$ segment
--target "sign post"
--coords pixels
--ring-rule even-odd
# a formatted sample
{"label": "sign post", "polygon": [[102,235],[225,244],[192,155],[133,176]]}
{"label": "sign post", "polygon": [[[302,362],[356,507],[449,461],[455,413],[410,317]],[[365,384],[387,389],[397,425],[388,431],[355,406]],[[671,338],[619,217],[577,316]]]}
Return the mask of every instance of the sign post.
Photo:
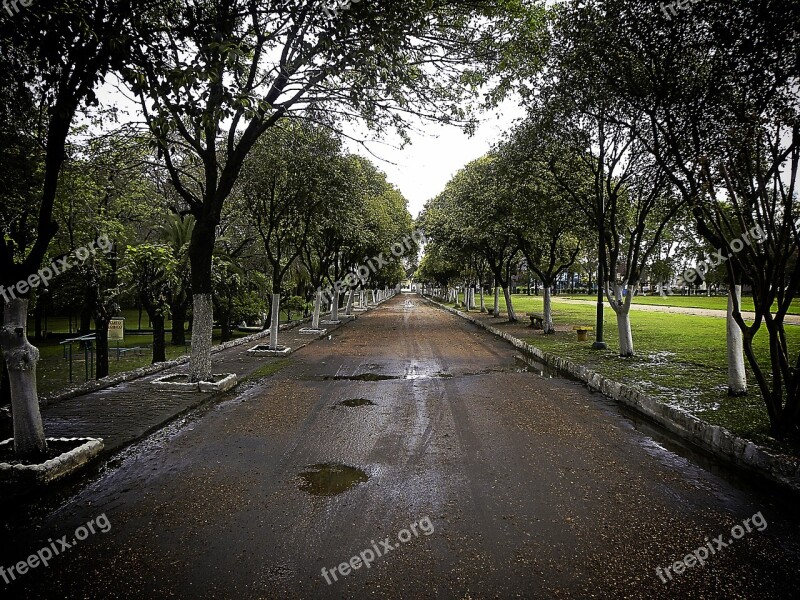
{"label": "sign post", "polygon": [[120,356],[119,347],[120,349],[120,342],[124,341],[124,328],[125,318],[114,318],[109,320],[108,327],[108,341],[116,341],[117,359],[119,362]]}

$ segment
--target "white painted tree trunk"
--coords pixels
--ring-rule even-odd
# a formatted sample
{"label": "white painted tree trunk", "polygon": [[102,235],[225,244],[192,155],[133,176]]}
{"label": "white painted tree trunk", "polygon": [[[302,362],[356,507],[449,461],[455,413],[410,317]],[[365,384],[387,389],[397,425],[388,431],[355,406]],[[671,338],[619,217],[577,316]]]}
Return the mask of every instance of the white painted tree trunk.
{"label": "white painted tree trunk", "polygon": [[211,294],[193,294],[193,322],[190,363],[189,368],[189,377],[191,382],[208,381],[212,380],[212,365],[211,356],[213,328],[213,306]]}
{"label": "white painted tree trunk", "polygon": [[339,320],[339,303],[340,295],[338,290],[335,290],[333,298],[331,314],[331,320],[335,322],[335,321]]}
{"label": "white painted tree trunk", "polygon": [[606,293],[610,304],[615,313],[617,323],[619,342],[619,355],[622,357],[629,357],[634,356],[634,347],[630,323],[630,309],[633,295],[630,289],[627,290],[627,294],[623,296],[624,286],[616,284],[614,286],[615,293],[612,297],[610,282],[606,282]]}
{"label": "white painted tree trunk", "polygon": [[509,321],[516,321],[517,319],[515,311],[513,305],[509,286],[504,286],[503,291],[506,303],[507,308],[507,312]]}
{"label": "white painted tree trunk", "polygon": [[475,308],[475,293],[474,286],[471,285],[469,288],[469,295],[468,310],[474,310]]}
{"label": "white painted tree trunk", "polygon": [[5,304],[3,326],[0,332],[0,345],[8,370],[11,393],[15,454],[20,457],[34,457],[46,453],[47,447],[38,400],[36,373],[36,368],[39,358],[39,350],[28,342],[27,331],[28,300],[16,298]]}
{"label": "white painted tree trunk", "polygon": [[499,287],[495,285],[494,292],[493,316],[497,317],[499,316]]}
{"label": "white painted tree trunk", "polygon": [[741,330],[733,317],[734,304],[733,297],[734,292],[741,310],[741,284],[729,290],[728,298],[727,323],[727,346],[728,380],[729,395],[734,396],[747,395],[747,383],[744,356],[742,334]]}
{"label": "white painted tree trunk", "polygon": [[270,337],[269,346],[270,350],[276,350],[278,346],[278,340],[280,321],[280,294],[272,294],[271,313],[271,318]]}
{"label": "white painted tree trunk", "polygon": [[634,355],[634,349],[630,321],[630,314],[628,306],[622,305],[616,312],[617,325],[619,340],[619,355],[625,357],[629,357]]}
{"label": "white painted tree trunk", "polygon": [[659,281],[656,285],[656,290],[659,296],[661,297],[665,297],[666,295],[664,292],[663,285],[661,281]]}
{"label": "white painted tree trunk", "polygon": [[479,292],[480,304],[480,312],[486,312],[485,302],[484,295],[484,290],[482,285],[481,284]]}
{"label": "white painted tree trunk", "polygon": [[355,292],[356,294],[355,290],[350,290],[348,297],[346,308],[346,315],[351,317],[352,313],[353,303]]}
{"label": "white painted tree trunk", "polygon": [[320,317],[322,298],[323,293],[321,290],[317,290],[315,296],[314,308],[312,320],[312,329],[320,329]]}
{"label": "white painted tree trunk", "polygon": [[550,334],[555,333],[552,317],[552,310],[551,287],[547,286],[543,288],[543,330],[545,334]]}

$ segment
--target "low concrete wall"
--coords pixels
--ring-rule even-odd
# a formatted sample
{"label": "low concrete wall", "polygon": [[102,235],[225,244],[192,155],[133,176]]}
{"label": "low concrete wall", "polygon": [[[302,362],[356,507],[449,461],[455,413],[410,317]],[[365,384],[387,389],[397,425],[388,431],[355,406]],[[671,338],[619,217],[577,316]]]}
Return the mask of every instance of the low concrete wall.
{"label": "low concrete wall", "polygon": [[708,423],[680,408],[669,406],[650,397],[635,388],[611,380],[596,372],[558,356],[543,351],[506,332],[497,329],[472,316],[437,302],[429,297],[424,297],[427,301],[465,319],[490,332],[508,341],[515,347],[545,364],[586,383],[588,387],[626,405],[689,442],[733,466],[757,473],[800,494],[800,459],[789,456],[776,454],[752,442],[734,435],[725,428]]}

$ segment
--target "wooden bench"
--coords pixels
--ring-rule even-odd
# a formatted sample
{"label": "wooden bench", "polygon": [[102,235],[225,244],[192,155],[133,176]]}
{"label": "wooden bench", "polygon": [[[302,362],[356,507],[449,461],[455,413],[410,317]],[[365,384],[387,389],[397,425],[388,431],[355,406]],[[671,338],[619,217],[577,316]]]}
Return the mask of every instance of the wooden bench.
{"label": "wooden bench", "polygon": [[544,319],[543,315],[535,313],[527,313],[527,315],[530,319],[531,323],[531,327],[536,330],[543,330],[543,323]]}

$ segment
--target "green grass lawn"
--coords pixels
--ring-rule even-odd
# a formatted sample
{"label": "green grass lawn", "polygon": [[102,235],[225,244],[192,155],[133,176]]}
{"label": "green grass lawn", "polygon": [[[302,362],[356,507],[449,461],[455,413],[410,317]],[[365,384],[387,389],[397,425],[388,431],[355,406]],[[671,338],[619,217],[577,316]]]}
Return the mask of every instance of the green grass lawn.
{"label": "green grass lawn", "polygon": [[[742,398],[730,398],[727,394],[726,331],[725,319],[721,318],[653,312],[631,312],[631,322],[636,357],[624,359],[617,356],[618,340],[615,315],[607,305],[604,315],[605,339],[609,346],[607,351],[592,350],[593,335],[588,342],[578,342],[576,334],[571,330],[546,336],[532,330],[525,340],[543,350],[585,365],[614,380],[634,386],[667,403],[684,408],[710,423],[723,426],[738,435],[783,451],[798,453],[798,449],[780,443],[769,436],[766,410],[748,365],[749,396]],[[552,302],[555,325],[595,325],[595,304],[588,301],[585,306],[561,302],[557,296]],[[512,297],[519,319],[525,319],[525,312],[543,312],[542,297],[519,295]],[[756,352],[761,361],[768,361],[768,339],[764,329],[756,336]],[[786,331],[789,344],[796,351],[800,346],[800,327],[787,326]],[[505,312],[505,303],[501,294],[500,309]]]}
{"label": "green grass lawn", "polygon": [[[59,342],[69,335],[69,320],[65,317],[50,317],[47,323],[47,331],[58,335],[42,341],[30,341],[40,350],[40,361],[37,366],[37,384],[39,393],[45,394],[55,393],[69,386],[69,360],[64,357],[64,348]],[[122,348],[142,347],[141,352],[129,352],[121,354],[118,361],[116,352],[117,342],[110,342],[109,371],[111,375],[128,371],[151,364],[152,360],[152,345],[153,337],[150,332],[139,335],[130,334],[130,330],[138,329],[138,310],[124,310],[123,315],[126,319],[126,331],[125,340],[118,345]],[[86,379],[86,364],[84,352],[78,348],[78,344],[73,344],[73,385],[83,383]],[[183,345],[175,346],[171,344],[171,322],[168,322],[166,336],[166,359],[172,360],[187,353],[187,347]],[[214,329],[214,345],[221,343],[221,329]],[[251,334],[234,330],[231,334],[234,340]],[[142,318],[142,328],[146,330],[151,327],[146,314]],[[288,321],[288,316],[284,310],[281,316],[281,323]],[[33,336],[33,322],[28,323],[29,336]],[[291,318],[297,319],[303,316],[295,311]],[[187,331],[187,340],[191,337]],[[75,325],[73,321],[73,333]]]}
{"label": "green grass lawn", "polygon": [[[727,310],[727,296],[685,296],[675,295],[664,297],[655,295],[635,296],[632,302],[638,304],[656,305],[705,309]],[[559,297],[596,303],[596,298],[585,295],[564,295]],[[742,308],[745,312],[754,310],[752,297],[742,297]],[[793,301],[788,313],[795,315],[800,315],[800,298]]]}

